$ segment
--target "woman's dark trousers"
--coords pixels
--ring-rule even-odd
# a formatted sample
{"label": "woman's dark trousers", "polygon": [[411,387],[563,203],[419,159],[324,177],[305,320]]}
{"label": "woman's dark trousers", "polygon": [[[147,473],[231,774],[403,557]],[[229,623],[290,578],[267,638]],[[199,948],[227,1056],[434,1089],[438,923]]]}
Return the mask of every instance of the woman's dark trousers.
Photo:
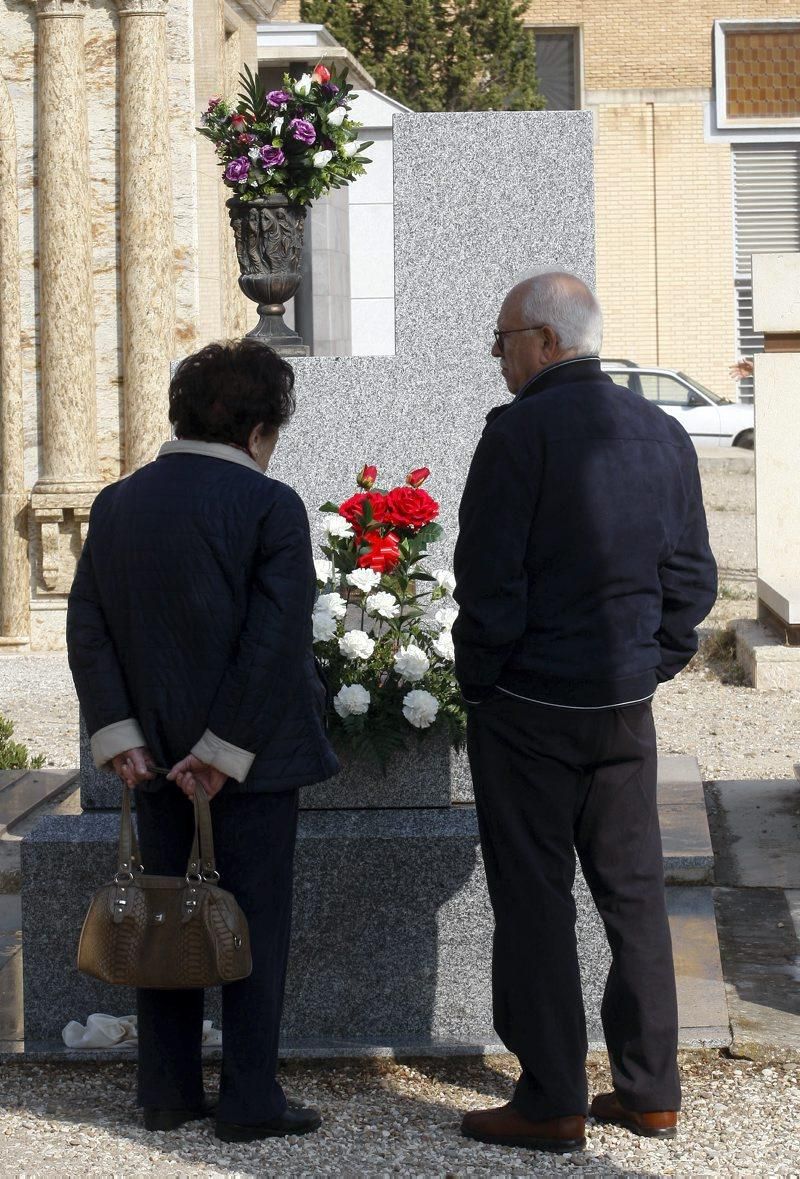
{"label": "woman's dark trousers", "polygon": [[494,913],[493,994],[495,1028],[507,1047],[518,1056],[523,1070],[511,1103],[532,1120],[587,1113],[585,1061],[587,1041],[575,931],[576,909],[572,893],[576,851],[606,932],[613,958],[600,1011],[615,1089],[623,1104],[636,1111],[677,1110],[681,1102],[676,1058],[678,1022],[672,951],[665,901],[662,850],[656,803],[656,743],[650,702],[595,711],[559,709],[513,698],[496,691],[486,702],[469,708],[468,745],[487,880]]}
{"label": "woman's dark trousers", "polygon": [[[226,793],[226,787],[210,802],[217,862],[221,886],[234,894],[249,922],[253,963],[252,975],[222,988],[223,1061],[217,1119],[252,1126],[281,1115],[287,1103],[276,1076],[279,1031],[290,934],[293,864],[298,808],[298,792],[264,793]],[[201,1049],[204,991],[194,990],[138,990],[139,1078],[139,1105],[169,1109],[198,1107],[203,1101]],[[184,875],[194,830],[193,807],[177,787],[169,783],[156,792],[137,790],[137,823],[145,871],[156,874]]]}

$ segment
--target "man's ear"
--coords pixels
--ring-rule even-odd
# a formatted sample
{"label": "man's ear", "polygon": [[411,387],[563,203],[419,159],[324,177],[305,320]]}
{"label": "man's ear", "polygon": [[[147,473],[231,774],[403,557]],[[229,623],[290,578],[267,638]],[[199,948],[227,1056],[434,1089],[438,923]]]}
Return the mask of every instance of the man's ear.
{"label": "man's ear", "polygon": [[547,352],[551,355],[558,351],[559,345],[557,336],[555,332],[549,325],[545,325],[542,330],[544,345]]}

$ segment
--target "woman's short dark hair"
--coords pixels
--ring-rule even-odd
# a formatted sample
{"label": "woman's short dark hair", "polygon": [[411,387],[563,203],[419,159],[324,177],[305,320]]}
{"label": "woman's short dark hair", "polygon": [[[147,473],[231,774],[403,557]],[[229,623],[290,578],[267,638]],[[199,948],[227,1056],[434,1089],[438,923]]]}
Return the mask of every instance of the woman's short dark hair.
{"label": "woman's short dark hair", "polygon": [[266,429],[278,429],[287,423],[296,409],[293,368],[271,348],[259,340],[245,337],[241,340],[211,344],[180,362],[171,381],[169,389],[169,416],[178,437],[246,446],[252,429],[263,422]]}

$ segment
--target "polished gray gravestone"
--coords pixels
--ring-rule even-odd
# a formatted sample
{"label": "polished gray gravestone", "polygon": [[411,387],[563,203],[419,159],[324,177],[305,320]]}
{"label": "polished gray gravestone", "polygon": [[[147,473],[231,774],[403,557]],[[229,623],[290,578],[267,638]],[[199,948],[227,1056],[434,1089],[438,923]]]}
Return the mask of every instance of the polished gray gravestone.
{"label": "polished gray gravestone", "polygon": [[[535,268],[565,268],[594,283],[592,120],[590,112],[494,113],[397,115],[394,122],[396,355],[392,357],[302,357],[296,361],[298,412],[281,439],[270,473],[294,486],[304,498],[316,532],[318,505],[353,493],[355,474],[366,461],[380,466],[382,486],[402,481],[409,468],[430,466],[429,490],[440,502],[445,538],[429,555],[432,569],[451,563],[461,489],[488,409],[508,398],[490,347],[498,309],[508,288]],[[474,1051],[493,1045],[489,978],[492,927],[466,759],[434,745],[425,755],[411,747],[409,773],[382,778],[366,767],[303,792],[297,856],[294,927],[284,1027],[286,1045],[309,1052],[393,1048],[423,1052],[449,1046]],[[103,809],[118,805],[119,787],[107,775],[88,768],[83,752],[82,816],[43,819],[26,841],[23,853],[26,1044],[53,1044],[70,1017],[83,1021],[94,1010],[131,1010],[132,995],[88,980],[74,970],[75,943],[90,893],[113,872],[118,816]],[[590,1040],[600,1039],[599,998],[608,958],[603,932],[579,875],[575,891]]]}

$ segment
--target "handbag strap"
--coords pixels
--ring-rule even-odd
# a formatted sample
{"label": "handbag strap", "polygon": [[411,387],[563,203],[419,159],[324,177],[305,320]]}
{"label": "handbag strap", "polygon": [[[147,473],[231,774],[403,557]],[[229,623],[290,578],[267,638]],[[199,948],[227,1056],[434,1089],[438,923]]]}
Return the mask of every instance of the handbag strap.
{"label": "handbag strap", "polygon": [[211,877],[215,881],[219,879],[219,874],[216,868],[212,824],[210,812],[209,800],[202,786],[198,784],[194,796],[195,830],[188,868],[187,875],[192,876],[201,875],[205,881]]}
{"label": "handbag strap", "polygon": [[141,857],[136,832],[133,826],[130,796],[130,788],[123,784],[123,797],[122,801],[117,878],[132,878],[135,867],[141,869]]}

